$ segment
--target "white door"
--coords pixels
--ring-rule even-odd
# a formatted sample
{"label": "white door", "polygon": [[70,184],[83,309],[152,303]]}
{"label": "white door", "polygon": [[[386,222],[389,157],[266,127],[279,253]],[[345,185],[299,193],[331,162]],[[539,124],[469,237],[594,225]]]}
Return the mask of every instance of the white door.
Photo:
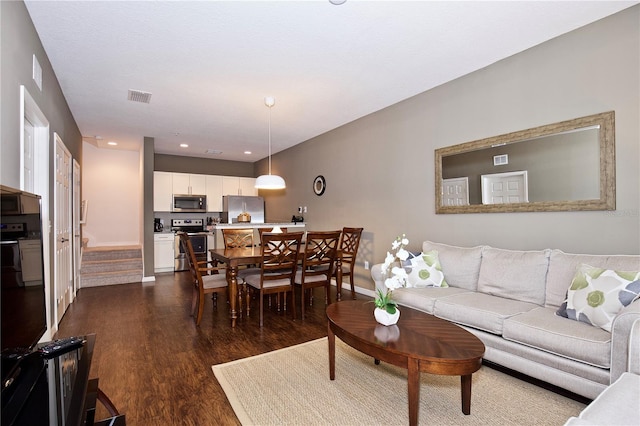
{"label": "white door", "polygon": [[55,203],[54,212],[55,216],[54,220],[55,250],[54,295],[56,303],[56,322],[59,323],[71,301],[71,296],[73,288],[72,263],[71,222],[71,201],[72,197],[71,178],[71,155],[58,135],[54,133],[56,144],[55,176],[54,197]]}
{"label": "white door", "polygon": [[528,202],[528,190],[527,171],[510,172],[484,175],[481,176],[482,184],[482,204],[498,204],[519,203]]}
{"label": "white door", "polygon": [[77,291],[80,287],[81,235],[80,229],[81,213],[80,207],[81,205],[81,188],[80,179],[81,177],[79,164],[74,158],[73,163],[73,209],[72,213],[73,221],[73,239],[72,243],[73,253],[73,291],[71,296],[71,300],[74,300]]}
{"label": "white door", "polygon": [[452,206],[469,205],[468,177],[457,178],[443,179],[442,186],[442,206]]}

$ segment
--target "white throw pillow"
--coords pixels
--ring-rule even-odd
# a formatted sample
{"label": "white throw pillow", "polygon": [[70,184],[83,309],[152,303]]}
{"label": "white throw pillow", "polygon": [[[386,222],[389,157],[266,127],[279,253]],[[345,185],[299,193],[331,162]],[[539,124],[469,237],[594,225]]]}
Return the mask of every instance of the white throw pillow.
{"label": "white throw pillow", "polygon": [[616,271],[608,269],[598,268],[582,263],[578,268],[576,273],[567,292],[566,300],[557,311],[557,315],[599,327],[607,331],[611,332],[612,321],[622,308],[633,302],[640,294],[640,272],[632,271]]}
{"label": "white throw pillow", "polygon": [[408,260],[410,270],[408,277],[408,287],[416,287],[416,288],[433,286],[436,287],[448,287],[438,258],[438,254],[437,250],[433,250],[426,253],[422,253]]}

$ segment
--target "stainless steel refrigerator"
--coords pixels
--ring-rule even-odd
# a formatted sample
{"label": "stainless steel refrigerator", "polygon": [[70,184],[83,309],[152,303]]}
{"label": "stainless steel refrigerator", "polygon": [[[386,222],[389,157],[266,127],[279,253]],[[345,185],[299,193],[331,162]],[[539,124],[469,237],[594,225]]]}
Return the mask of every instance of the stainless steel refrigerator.
{"label": "stainless steel refrigerator", "polygon": [[263,197],[255,196],[223,196],[223,210],[221,219],[222,223],[238,223],[238,216],[242,213],[248,213],[251,217],[251,223],[265,223],[264,201]]}

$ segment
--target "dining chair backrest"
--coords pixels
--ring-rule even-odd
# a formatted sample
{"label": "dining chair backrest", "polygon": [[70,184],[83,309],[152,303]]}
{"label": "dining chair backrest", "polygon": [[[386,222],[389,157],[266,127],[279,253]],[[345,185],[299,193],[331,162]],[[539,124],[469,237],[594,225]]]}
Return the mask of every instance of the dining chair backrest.
{"label": "dining chair backrest", "polygon": [[263,233],[261,242],[262,244],[262,261],[261,268],[263,281],[289,279],[290,278],[293,286],[293,279],[295,276],[303,232],[295,232],[293,233]]}
{"label": "dining chair backrest", "polygon": [[224,244],[224,248],[232,248],[249,247],[253,246],[253,230],[254,229],[250,228],[245,229],[222,229]]}
{"label": "dining chair backrest", "polygon": [[[273,230],[273,228],[258,228],[259,238],[259,243],[261,242],[263,233],[268,232],[272,232]],[[282,233],[286,233],[288,228],[284,227],[279,228],[281,229]]]}
{"label": "dining chair backrest", "polygon": [[341,231],[327,231],[323,232],[309,231],[306,235],[306,241],[303,261],[302,276],[304,282],[306,277],[321,275],[326,275],[329,280],[337,254],[338,245],[340,240]]}
{"label": "dining chair backrest", "polygon": [[341,258],[343,264],[347,264],[351,267],[353,267],[359,246],[361,235],[363,231],[363,228],[355,228],[343,227],[342,234],[340,244]]}

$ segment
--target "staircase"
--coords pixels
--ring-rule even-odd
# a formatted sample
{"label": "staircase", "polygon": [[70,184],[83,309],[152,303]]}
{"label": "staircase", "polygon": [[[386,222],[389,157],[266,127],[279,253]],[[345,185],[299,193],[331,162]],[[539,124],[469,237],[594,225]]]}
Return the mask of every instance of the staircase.
{"label": "staircase", "polygon": [[116,247],[86,247],[82,249],[82,256],[80,272],[80,288],[122,284],[142,281],[143,271],[142,251],[140,246],[120,246]]}

